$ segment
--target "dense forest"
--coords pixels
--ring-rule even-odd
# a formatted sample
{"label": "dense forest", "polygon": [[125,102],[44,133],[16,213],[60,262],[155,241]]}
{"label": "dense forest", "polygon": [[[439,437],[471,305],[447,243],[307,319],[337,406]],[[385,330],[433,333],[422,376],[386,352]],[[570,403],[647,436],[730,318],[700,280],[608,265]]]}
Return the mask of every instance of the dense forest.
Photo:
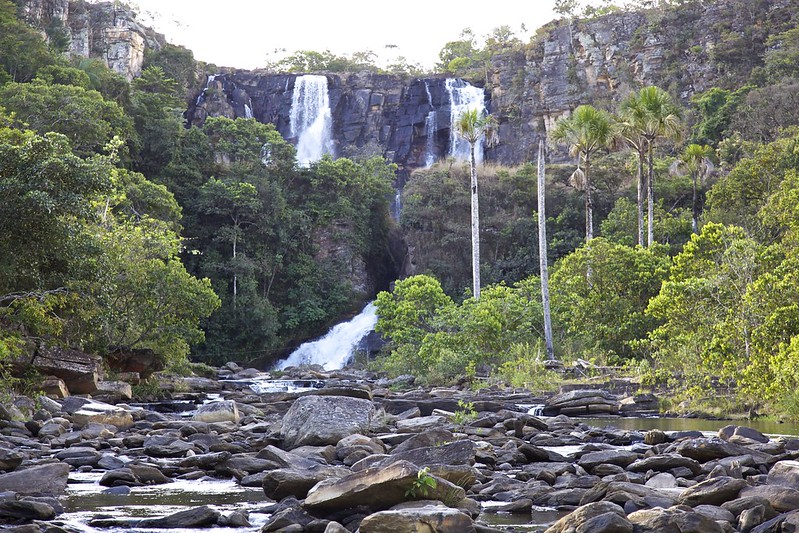
{"label": "dense forest", "polygon": [[[294,147],[271,126],[248,119],[209,118],[202,127],[185,127],[183,113],[201,74],[214,68],[197,62],[190,51],[171,45],[147,53],[142,74],[129,83],[96,59],[68,58],[58,28],[32,29],[11,0],[0,0],[0,358],[9,363],[30,356],[43,344],[67,345],[104,356],[146,348],[167,363],[273,360],[387,288],[400,271],[390,246],[399,231],[412,251],[416,274],[395,282],[377,296],[378,330],[389,342],[372,367],[394,374],[412,373],[436,384],[464,380],[545,386],[551,376],[544,367],[535,162],[511,168],[487,164],[479,169],[483,289],[478,300],[471,295],[469,164],[448,160],[414,171],[405,187],[399,225],[388,216],[396,167],[380,157],[324,159],[305,168],[296,164]],[[643,87],[617,102],[585,102],[551,130],[547,148],[560,162],[546,165],[548,254],[556,358],[567,363],[579,358],[624,369],[654,386],[668,386],[680,399],[695,400],[722,386],[747,406],[769,406],[799,417],[799,212],[799,28],[795,20],[765,21],[706,59],[719,73],[718,86],[686,98],[667,85]],[[483,83],[489,65],[540,44],[518,40],[506,27],[480,40],[468,30],[441,50],[438,71]],[[268,66],[281,71],[312,72],[377,68],[366,53],[346,58],[305,50]],[[578,11],[578,2],[558,2],[564,20],[603,16],[620,9],[610,4]],[[667,16],[682,1],[632,6]],[[375,287],[354,283],[353,264],[377,281]],[[419,67],[401,63],[390,72],[417,76]],[[322,243],[341,254],[321,254]]]}

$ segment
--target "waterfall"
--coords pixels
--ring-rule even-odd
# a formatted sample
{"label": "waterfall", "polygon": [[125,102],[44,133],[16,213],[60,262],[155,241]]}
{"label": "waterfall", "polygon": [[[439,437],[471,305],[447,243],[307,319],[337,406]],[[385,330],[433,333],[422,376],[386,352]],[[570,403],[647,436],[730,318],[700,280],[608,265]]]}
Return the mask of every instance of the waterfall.
{"label": "waterfall", "polygon": [[432,97],[428,83],[425,79],[424,85],[428,103],[430,110],[425,119],[426,144],[425,145],[425,167],[429,168],[436,162],[435,139],[435,135],[437,128],[437,114],[432,101]]}
{"label": "waterfall", "polygon": [[437,128],[437,114],[435,110],[428,112],[425,121],[426,136],[425,155],[425,167],[429,168],[436,162],[435,141],[435,136]]}
{"label": "waterfall", "polygon": [[304,343],[291,353],[287,359],[279,361],[274,368],[281,370],[290,366],[299,366],[303,364],[318,364],[323,366],[325,370],[333,370],[342,368],[350,361],[357,345],[363,338],[373,330],[377,320],[375,303],[370,303],[357,315],[350,320],[335,326],[324,336],[316,340]]}
{"label": "waterfall", "polygon": [[244,105],[245,114],[245,118],[249,119],[253,118],[253,115],[251,106],[247,104]]}
{"label": "waterfall", "polygon": [[[475,87],[460,79],[447,78],[444,83],[450,98],[451,126],[450,139],[450,155],[457,160],[469,160],[470,144],[456,134],[456,122],[464,111],[476,109],[480,114],[486,113],[484,89]],[[482,141],[475,145],[475,159],[478,164],[483,161],[483,146]]]}
{"label": "waterfall", "polygon": [[329,100],[326,76],[318,75],[304,75],[296,78],[293,93],[290,114],[290,136],[297,138],[297,159],[300,166],[309,166],[312,162],[320,160],[324,154],[333,154],[332,131],[332,117]]}
{"label": "waterfall", "polygon": [[207,80],[206,86],[198,96],[194,106],[198,106],[202,104],[204,100],[208,90],[215,81],[216,75],[208,75]]}

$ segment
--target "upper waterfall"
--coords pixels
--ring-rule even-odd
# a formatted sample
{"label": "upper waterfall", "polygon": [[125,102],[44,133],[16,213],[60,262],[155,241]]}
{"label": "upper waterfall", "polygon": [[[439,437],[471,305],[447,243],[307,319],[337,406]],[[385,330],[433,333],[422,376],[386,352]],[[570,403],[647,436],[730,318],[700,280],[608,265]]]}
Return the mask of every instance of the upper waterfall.
{"label": "upper waterfall", "polygon": [[[445,84],[450,100],[451,126],[450,139],[450,155],[457,160],[468,160],[470,151],[469,143],[457,135],[456,124],[460,116],[467,110],[476,110],[481,115],[486,112],[485,99],[485,93],[483,89],[471,85],[460,79],[447,78]],[[476,143],[475,150],[475,159],[478,164],[483,161],[483,141]]]}
{"label": "upper waterfall", "polygon": [[335,154],[332,139],[332,116],[328,91],[328,81],[326,76],[320,75],[303,75],[296,78],[292,98],[292,104],[290,112],[290,136],[297,138],[297,161],[302,166],[308,166],[313,162],[320,160],[324,154]]}

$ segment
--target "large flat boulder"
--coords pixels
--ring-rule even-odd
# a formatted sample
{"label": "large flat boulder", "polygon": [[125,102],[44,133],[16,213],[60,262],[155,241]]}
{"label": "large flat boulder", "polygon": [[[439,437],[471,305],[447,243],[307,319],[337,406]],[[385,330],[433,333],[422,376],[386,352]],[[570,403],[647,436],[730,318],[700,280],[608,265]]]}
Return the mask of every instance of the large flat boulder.
{"label": "large flat boulder", "polygon": [[436,487],[429,487],[425,490],[416,486],[419,479],[419,467],[406,461],[399,461],[388,466],[371,468],[342,477],[321,482],[312,488],[305,499],[304,506],[311,511],[337,510],[353,507],[363,506],[376,511],[388,509],[397,504],[414,499],[423,499],[460,502],[465,496],[465,490],[441,478],[434,478]]}
{"label": "large flat boulder", "polygon": [[356,433],[365,433],[370,426],[375,412],[373,402],[364,399],[338,396],[304,396],[295,400],[283,419],[281,434],[284,446],[289,449],[305,445],[317,446],[322,445],[335,445],[343,438]]}
{"label": "large flat boulder", "polygon": [[547,401],[544,408],[544,415],[551,416],[562,414],[570,416],[596,414],[619,413],[620,401],[618,397],[604,390],[575,390],[555,395]]}
{"label": "large flat boulder", "polygon": [[70,467],[66,463],[56,462],[27,468],[0,475],[0,492],[12,491],[21,494],[45,494],[60,495],[65,493]]}
{"label": "large flat boulder", "polygon": [[44,376],[54,376],[62,379],[71,394],[91,394],[98,390],[98,383],[101,372],[101,358],[78,350],[54,346],[39,346],[31,363]]}

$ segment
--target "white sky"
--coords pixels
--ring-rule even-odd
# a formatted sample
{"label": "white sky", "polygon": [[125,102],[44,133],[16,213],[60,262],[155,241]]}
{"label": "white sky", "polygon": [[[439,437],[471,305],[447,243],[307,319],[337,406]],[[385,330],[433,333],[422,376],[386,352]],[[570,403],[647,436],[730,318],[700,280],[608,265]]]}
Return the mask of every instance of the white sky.
{"label": "white sky", "polygon": [[[226,0],[211,2],[192,0],[129,0],[131,4],[140,8],[139,20],[165,34],[169,42],[185,46],[193,51],[196,59],[223,66],[250,69],[263,67],[268,59],[280,59],[285,53],[275,55],[275,49],[285,49],[289,53],[299,50],[330,51],[338,55],[370,50],[378,54],[379,64],[403,55],[410,63],[418,63],[429,70],[438,60],[438,53],[447,42],[458,39],[462,30],[469,27],[479,38],[505,24],[524,42],[540,27],[556,17],[552,9],[555,0],[461,0],[457,2],[443,0],[406,0],[391,3],[372,0]],[[521,32],[522,23],[527,27],[527,33]],[[395,45],[399,48],[387,49],[384,45]]]}

